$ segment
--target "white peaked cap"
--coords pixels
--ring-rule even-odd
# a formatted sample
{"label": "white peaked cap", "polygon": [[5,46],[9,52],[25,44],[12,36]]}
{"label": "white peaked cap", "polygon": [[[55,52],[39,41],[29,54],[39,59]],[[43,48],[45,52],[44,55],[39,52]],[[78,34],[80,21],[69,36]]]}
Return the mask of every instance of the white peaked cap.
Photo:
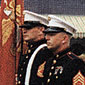
{"label": "white peaked cap", "polygon": [[76,32],[76,28],[67,22],[63,20],[56,16],[52,15],[48,15],[49,22],[48,26],[53,27],[65,28],[64,29],[65,31],[70,33],[73,34]]}
{"label": "white peaked cap", "polygon": [[30,11],[26,10],[24,10],[23,14],[24,12],[24,21],[38,21],[42,24],[47,25],[49,23],[48,18],[44,16]]}

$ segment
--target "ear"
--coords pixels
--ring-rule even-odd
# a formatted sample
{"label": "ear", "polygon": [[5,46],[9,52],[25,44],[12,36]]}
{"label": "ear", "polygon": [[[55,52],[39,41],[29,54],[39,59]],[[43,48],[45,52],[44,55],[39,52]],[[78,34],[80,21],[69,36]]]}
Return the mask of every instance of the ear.
{"label": "ear", "polygon": [[63,40],[62,42],[64,45],[65,41],[65,40]]}
{"label": "ear", "polygon": [[68,40],[68,35],[64,34],[66,35],[63,35],[63,39],[62,42],[63,44],[67,42]]}

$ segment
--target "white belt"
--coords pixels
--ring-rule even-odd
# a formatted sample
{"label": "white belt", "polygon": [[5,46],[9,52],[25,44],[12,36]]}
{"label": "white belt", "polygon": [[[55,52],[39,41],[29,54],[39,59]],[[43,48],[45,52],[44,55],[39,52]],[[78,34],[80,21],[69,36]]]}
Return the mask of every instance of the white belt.
{"label": "white belt", "polygon": [[39,51],[40,50],[44,47],[48,46],[46,45],[48,44],[43,44],[41,45],[35,50],[30,59],[27,66],[25,79],[25,85],[29,85],[29,83],[31,72],[32,65],[36,55]]}

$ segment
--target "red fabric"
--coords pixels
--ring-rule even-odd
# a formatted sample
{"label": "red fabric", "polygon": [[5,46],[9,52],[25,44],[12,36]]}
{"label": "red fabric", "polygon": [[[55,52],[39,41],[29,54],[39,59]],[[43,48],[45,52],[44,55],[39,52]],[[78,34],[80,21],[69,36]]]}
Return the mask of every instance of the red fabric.
{"label": "red fabric", "polygon": [[[18,53],[15,45],[17,44],[15,44],[17,33],[16,35],[17,31],[14,31],[18,28],[15,27],[15,23],[19,25],[22,24],[23,20],[22,13],[23,9],[22,11],[23,0],[16,0],[16,3],[15,2],[15,0],[2,0],[1,4],[0,19],[0,85],[15,85],[15,78],[16,66],[18,65],[16,65],[18,62],[19,57],[19,53]],[[4,10],[8,11],[12,11],[11,12],[9,15],[4,12]],[[16,6],[17,10],[16,11],[16,18],[15,15],[15,4]],[[17,19],[21,21],[19,22],[17,22]],[[18,10],[20,8],[22,9]],[[16,55],[16,59],[15,57]]]}

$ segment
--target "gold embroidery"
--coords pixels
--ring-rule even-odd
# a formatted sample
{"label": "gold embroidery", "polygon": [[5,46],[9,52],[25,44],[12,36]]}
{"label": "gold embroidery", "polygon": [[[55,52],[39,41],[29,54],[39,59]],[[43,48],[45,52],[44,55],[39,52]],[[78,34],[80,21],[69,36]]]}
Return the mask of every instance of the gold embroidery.
{"label": "gold embroidery", "polygon": [[82,75],[80,71],[73,77],[73,85],[85,85],[85,77]]}
{"label": "gold embroidery", "polygon": [[5,20],[7,19],[3,19],[2,22],[2,35],[3,33],[2,40],[2,46],[5,44],[12,33],[12,31],[14,27],[14,23],[9,19]]}
{"label": "gold embroidery", "polygon": [[45,77],[43,75],[44,68],[46,61],[44,63],[40,65],[38,69],[37,76],[41,77]]}
{"label": "gold embroidery", "polygon": [[15,0],[13,0],[9,3],[9,7],[13,9],[14,12],[15,4]]}
{"label": "gold embroidery", "polygon": [[21,5],[17,5],[16,10],[16,15],[20,17],[21,17]]}

